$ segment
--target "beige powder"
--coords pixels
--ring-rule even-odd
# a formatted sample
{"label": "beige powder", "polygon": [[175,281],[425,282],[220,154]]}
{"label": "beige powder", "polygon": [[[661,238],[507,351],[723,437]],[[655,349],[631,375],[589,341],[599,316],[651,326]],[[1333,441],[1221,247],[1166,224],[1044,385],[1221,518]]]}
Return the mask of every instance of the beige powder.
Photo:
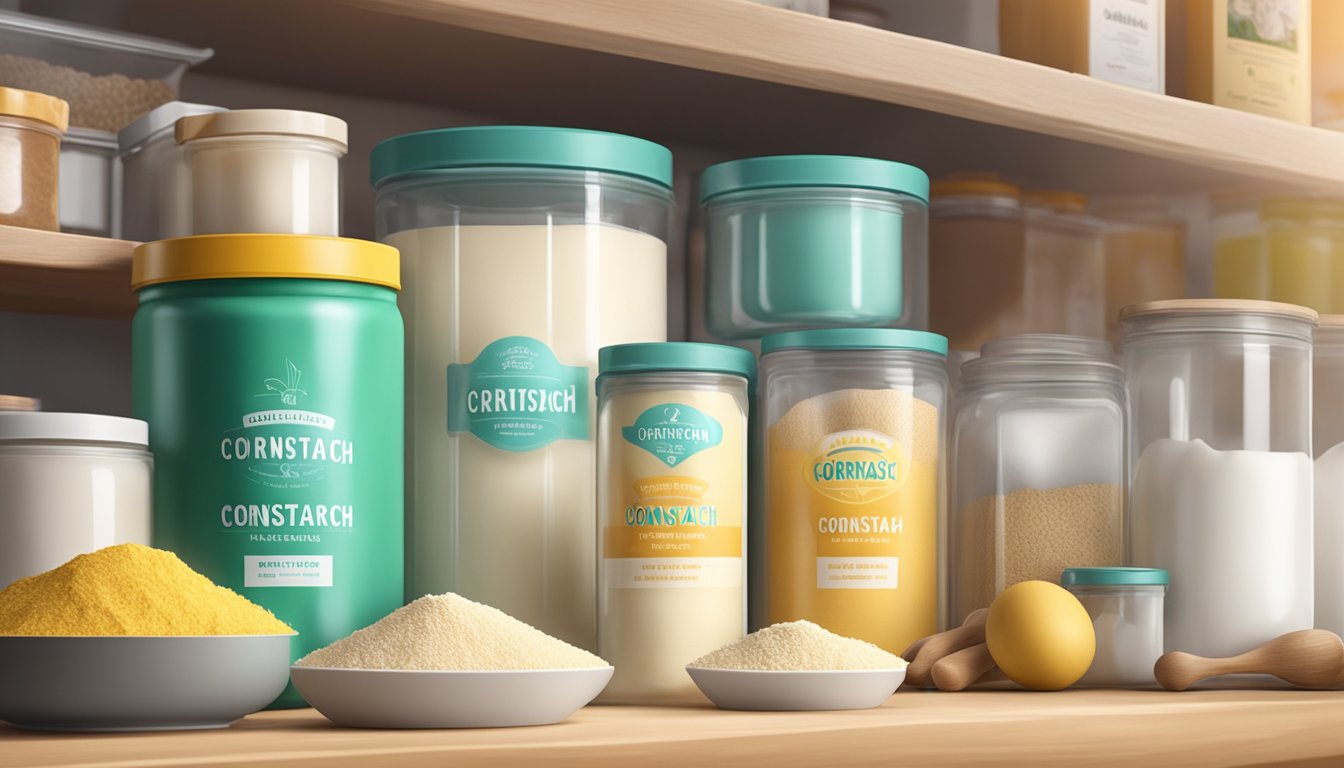
{"label": "beige powder", "polygon": [[1024,580],[1042,580],[1057,584],[1063,568],[1110,566],[1122,564],[1122,525],[1120,488],[1115,484],[1094,483],[1047,490],[1024,489],[1004,496],[986,496],[962,508],[959,517],[960,586],[956,620],[976,609],[988,606],[1000,591]]}
{"label": "beige powder", "polygon": [[907,661],[868,642],[834,634],[809,621],[801,620],[769,626],[697,659],[690,666],[715,669],[772,671],[812,671],[827,670],[904,669]]}
{"label": "beige powder", "polygon": [[458,671],[485,670],[599,668],[610,666],[601,658],[548,635],[494,608],[449,593],[422,597],[373,624],[304,657],[297,662],[298,666],[351,669],[453,670]]}

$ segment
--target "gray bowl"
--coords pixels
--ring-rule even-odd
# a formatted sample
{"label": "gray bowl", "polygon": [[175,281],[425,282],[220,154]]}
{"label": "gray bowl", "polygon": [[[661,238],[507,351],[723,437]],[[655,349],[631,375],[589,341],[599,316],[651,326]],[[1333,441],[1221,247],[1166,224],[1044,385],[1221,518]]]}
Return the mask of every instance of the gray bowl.
{"label": "gray bowl", "polygon": [[291,635],[182,637],[0,637],[0,719],[29,730],[130,731],[221,728],[270,704],[287,686]]}
{"label": "gray bowl", "polygon": [[719,669],[690,666],[685,668],[700,690],[720,709],[758,711],[816,711],[866,709],[880,706],[896,692],[906,676],[906,669],[872,670],[769,671]]}

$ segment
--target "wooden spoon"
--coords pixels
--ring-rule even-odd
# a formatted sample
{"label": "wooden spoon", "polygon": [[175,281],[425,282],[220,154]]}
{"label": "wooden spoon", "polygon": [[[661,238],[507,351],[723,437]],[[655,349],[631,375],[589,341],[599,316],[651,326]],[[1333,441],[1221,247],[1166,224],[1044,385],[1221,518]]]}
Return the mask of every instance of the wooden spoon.
{"label": "wooden spoon", "polygon": [[1154,669],[1156,679],[1165,689],[1182,691],[1207,678],[1231,674],[1265,674],[1272,675],[1299,687],[1313,689],[1344,689],[1344,645],[1339,636],[1327,630],[1311,629],[1285,634],[1251,651],[1230,658],[1212,659],[1181,652],[1167,653],[1158,660]]}
{"label": "wooden spoon", "polygon": [[996,664],[990,654],[986,643],[979,643],[943,657],[934,664],[931,673],[931,678],[938,690],[949,692],[961,691],[975,683],[987,673],[996,668]]}
{"label": "wooden spoon", "polygon": [[909,661],[905,683],[915,687],[928,687],[934,683],[931,674],[933,666],[942,658],[968,647],[980,644],[985,642],[985,621],[989,609],[980,609],[970,614],[962,626],[942,633],[933,635],[916,642],[902,656]]}

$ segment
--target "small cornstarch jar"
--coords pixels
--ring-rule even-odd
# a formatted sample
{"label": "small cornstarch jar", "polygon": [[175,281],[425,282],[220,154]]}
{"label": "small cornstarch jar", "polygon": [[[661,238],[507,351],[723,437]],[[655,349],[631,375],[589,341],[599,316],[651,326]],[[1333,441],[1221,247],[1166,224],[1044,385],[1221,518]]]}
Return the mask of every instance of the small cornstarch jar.
{"label": "small cornstarch jar", "polygon": [[1096,687],[1145,687],[1155,685],[1154,666],[1164,650],[1163,619],[1165,596],[1169,578],[1166,570],[1148,568],[1107,567],[1103,568],[1072,568],[1063,570],[1061,582],[1082,604],[1093,621],[1096,640],[1096,650],[1093,663],[1077,685]]}

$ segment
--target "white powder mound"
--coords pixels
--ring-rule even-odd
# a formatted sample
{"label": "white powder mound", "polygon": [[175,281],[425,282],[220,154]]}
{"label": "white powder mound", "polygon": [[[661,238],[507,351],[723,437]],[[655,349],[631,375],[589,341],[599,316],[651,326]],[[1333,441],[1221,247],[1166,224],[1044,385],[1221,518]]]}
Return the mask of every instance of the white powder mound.
{"label": "white powder mound", "polygon": [[903,669],[908,665],[905,660],[868,642],[837,635],[809,621],[796,621],[772,625],[697,659],[690,666],[718,669],[772,671],[809,671],[877,669],[888,670]]}
{"label": "white powder mound", "polygon": [[300,659],[296,665],[321,668],[466,671],[493,670],[594,668],[610,666],[599,657],[551,636],[494,608],[449,593],[422,597],[390,614],[377,622]]}

